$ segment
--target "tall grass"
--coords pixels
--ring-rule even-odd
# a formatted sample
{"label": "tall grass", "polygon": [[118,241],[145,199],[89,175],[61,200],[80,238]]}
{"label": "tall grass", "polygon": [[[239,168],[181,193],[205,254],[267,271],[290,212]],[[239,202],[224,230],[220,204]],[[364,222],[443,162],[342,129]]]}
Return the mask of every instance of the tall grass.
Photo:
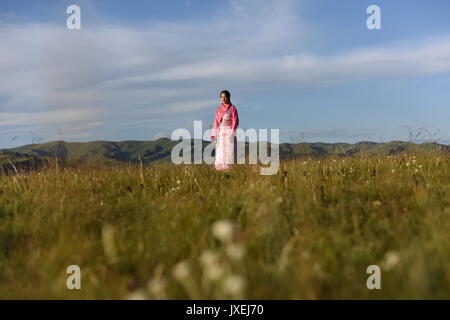
{"label": "tall grass", "polygon": [[[209,165],[179,165],[161,164],[153,167],[127,164],[71,166],[57,164],[25,173],[15,173],[0,176],[0,298],[117,299],[152,298],[187,299],[191,298],[308,299],[450,298],[450,162],[448,154],[437,152],[349,157],[308,158],[283,161],[277,174],[263,177],[255,165],[237,165],[227,173],[213,171]],[[367,267],[374,264],[381,267],[381,290],[369,290],[366,285]],[[81,269],[81,290],[67,290],[66,284],[68,265],[78,265]]]}

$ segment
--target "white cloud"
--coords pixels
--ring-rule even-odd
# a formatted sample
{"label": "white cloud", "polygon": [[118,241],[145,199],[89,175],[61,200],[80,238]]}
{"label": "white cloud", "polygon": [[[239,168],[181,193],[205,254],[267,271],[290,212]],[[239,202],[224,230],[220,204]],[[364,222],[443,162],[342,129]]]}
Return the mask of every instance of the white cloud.
{"label": "white cloud", "polygon": [[200,110],[202,109],[213,106],[217,103],[217,100],[211,100],[190,101],[184,102],[178,102],[169,104],[168,109],[168,111],[172,111],[176,112],[183,111],[181,112],[192,111]]}
{"label": "white cloud", "polygon": [[334,55],[307,53],[302,49],[308,29],[296,16],[298,1],[252,0],[229,0],[230,10],[203,20],[174,22],[154,22],[135,27],[106,23],[77,31],[69,31],[63,26],[40,23],[0,24],[1,41],[0,46],[0,126],[12,126],[78,124],[101,122],[107,124],[111,122],[144,126],[158,123],[162,126],[200,118],[208,107],[212,119],[215,107],[219,104],[218,91],[227,88],[239,88],[240,92],[269,93],[273,90],[295,90],[332,81],[338,82],[354,79],[417,77],[450,73],[450,35],[415,42],[390,43],[374,48],[361,48]]}
{"label": "white cloud", "polygon": [[84,121],[88,121],[95,116],[96,112],[95,110],[71,109],[64,110],[59,110],[39,112],[2,112],[0,115],[0,126],[22,126],[43,125],[79,123],[83,123]]}

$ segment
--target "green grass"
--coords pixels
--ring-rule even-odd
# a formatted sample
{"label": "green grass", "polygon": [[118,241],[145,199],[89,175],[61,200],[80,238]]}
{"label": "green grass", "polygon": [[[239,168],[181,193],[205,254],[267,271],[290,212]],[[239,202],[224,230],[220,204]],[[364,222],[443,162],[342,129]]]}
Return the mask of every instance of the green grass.
{"label": "green grass", "polygon": [[[213,171],[209,165],[171,165],[161,164],[150,167],[135,165],[65,167],[52,166],[38,171],[0,176],[0,299],[86,299],[168,298],[173,299],[205,298],[290,299],[417,299],[450,298],[450,161],[448,155],[438,152],[418,153],[404,155],[314,159],[308,158],[282,162],[278,174],[263,177],[256,166],[240,164],[227,173]],[[212,225],[221,219],[234,225],[232,242],[221,241],[212,233]],[[66,285],[66,267],[74,264],[81,267],[81,290],[67,290]],[[381,266],[381,290],[367,290],[367,266],[374,264]],[[225,251],[235,248],[244,248],[243,257],[232,259]],[[205,260],[205,252],[214,257],[213,262]]]}

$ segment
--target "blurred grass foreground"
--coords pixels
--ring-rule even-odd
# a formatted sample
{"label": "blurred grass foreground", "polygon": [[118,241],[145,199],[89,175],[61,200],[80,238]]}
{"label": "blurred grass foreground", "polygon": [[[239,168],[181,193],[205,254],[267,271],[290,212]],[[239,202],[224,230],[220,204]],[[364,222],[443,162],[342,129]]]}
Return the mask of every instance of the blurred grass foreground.
{"label": "blurred grass foreground", "polygon": [[[36,170],[0,175],[0,299],[345,299],[450,299],[450,160],[448,154],[437,152],[412,152],[397,155],[307,158],[282,161],[277,175],[262,176],[257,165],[237,165],[228,172],[216,172],[208,165],[180,165],[162,164],[147,166],[137,164],[85,166],[62,166],[57,163]],[[366,271],[369,265],[379,265],[381,272],[381,289],[369,290],[365,283],[370,275]],[[66,285],[69,265],[79,265],[81,273],[81,289],[69,290]]]}

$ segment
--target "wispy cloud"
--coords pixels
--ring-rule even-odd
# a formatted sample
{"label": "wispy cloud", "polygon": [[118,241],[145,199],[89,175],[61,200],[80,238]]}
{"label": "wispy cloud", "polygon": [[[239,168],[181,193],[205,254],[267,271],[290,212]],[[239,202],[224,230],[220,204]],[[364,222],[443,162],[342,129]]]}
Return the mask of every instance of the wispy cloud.
{"label": "wispy cloud", "polygon": [[64,110],[60,110],[37,112],[2,112],[0,115],[0,126],[29,126],[38,124],[41,125],[68,124],[72,124],[74,123],[79,124],[89,120],[95,117],[96,110],[76,109],[66,109]]}
{"label": "wispy cloud", "polygon": [[21,15],[20,15],[13,11],[9,11],[5,12],[0,12],[0,23],[10,22],[25,21],[26,19],[27,18]]}
{"label": "wispy cloud", "polygon": [[105,23],[89,29],[70,31],[61,25],[38,23],[0,23],[1,40],[0,45],[0,126],[63,125],[100,122],[107,124],[112,122],[150,124],[157,119],[170,119],[167,124],[183,123],[187,118],[198,119],[209,107],[212,118],[214,107],[219,104],[218,92],[225,88],[239,88],[241,93],[269,93],[281,90],[297,91],[310,86],[320,86],[331,81],[341,82],[356,79],[418,77],[450,73],[450,34],[415,42],[387,43],[383,46],[354,49],[332,55],[304,52],[305,36],[308,28],[295,13],[300,1],[229,0],[229,12],[198,21],[165,22],[157,21],[136,27]]}
{"label": "wispy cloud", "polygon": [[324,142],[332,140],[336,141],[341,139],[342,141],[371,139],[376,140],[379,133],[378,129],[372,128],[358,128],[352,129],[341,127],[337,127],[335,128],[322,128],[311,130],[280,130],[280,136],[284,141],[297,143],[300,142],[317,142],[322,141]]}

